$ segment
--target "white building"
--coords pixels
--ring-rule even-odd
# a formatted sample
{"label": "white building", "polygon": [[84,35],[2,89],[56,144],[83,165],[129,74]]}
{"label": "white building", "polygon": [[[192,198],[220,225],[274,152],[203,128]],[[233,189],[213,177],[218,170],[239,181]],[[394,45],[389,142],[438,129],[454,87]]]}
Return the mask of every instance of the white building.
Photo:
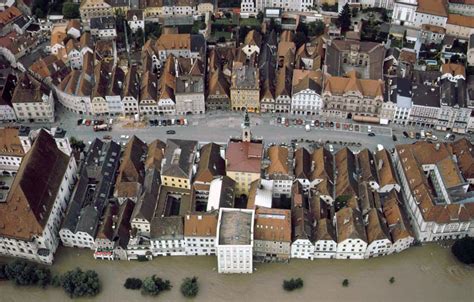
{"label": "white building", "polygon": [[317,221],[315,229],[315,239],[314,258],[318,258],[333,259],[336,257],[337,248],[337,244],[335,230],[330,219],[321,219]]}
{"label": "white building", "polygon": [[[410,215],[411,224],[418,240],[424,242],[461,238],[474,233],[472,210],[474,204],[470,202],[474,195],[469,189],[469,183],[465,180],[460,171],[460,167],[465,168],[454,161],[452,153],[446,144],[433,144],[426,142],[418,142],[411,145],[396,145],[394,156],[394,162],[401,184],[402,189],[406,202],[407,211]],[[462,172],[467,173],[468,169]],[[449,172],[450,176],[445,175]]]}
{"label": "white building", "polygon": [[115,18],[113,17],[96,17],[90,19],[90,29],[92,36],[93,36],[98,39],[113,39],[117,37],[116,24]]}
{"label": "white building", "polygon": [[54,117],[55,107],[53,95],[51,90],[28,74],[24,73],[19,80],[15,90],[14,91],[12,99],[13,107],[18,120],[26,122],[54,122]]}
{"label": "white building", "polygon": [[417,9],[418,4],[417,0],[394,0],[392,19],[394,23],[407,26],[413,26],[414,24],[415,13]]}
{"label": "white building", "polygon": [[153,256],[182,256],[186,255],[186,249],[185,251],[186,243],[184,237],[184,233],[183,218],[179,216],[168,216],[166,217],[156,217],[152,219],[150,235],[151,251]]}
{"label": "white building", "polygon": [[217,248],[218,273],[253,273],[253,256],[254,234],[254,220],[255,210],[242,209],[220,208],[218,221],[216,238]]}
{"label": "white building", "polygon": [[309,213],[305,208],[301,207],[297,207],[292,209],[292,231],[291,258],[308,259],[313,260],[315,251],[314,242],[313,225],[312,220]]}
{"label": "white building", "polygon": [[186,255],[190,256],[203,255],[203,256],[216,254],[216,237],[218,213],[216,210],[215,212],[211,213],[196,214],[186,215],[184,223],[184,235]]}
{"label": "white building", "polygon": [[366,227],[368,243],[367,248],[365,254],[365,258],[369,258],[387,255],[392,251],[392,244],[391,239],[388,228],[380,212],[376,209],[372,207],[366,215],[367,219],[367,225]]}
{"label": "white building", "polygon": [[336,222],[337,242],[338,240],[336,259],[364,259],[367,247],[367,238],[362,215],[359,210],[354,209],[350,207],[346,207],[339,210],[336,214]]}
{"label": "white building", "polygon": [[[23,158],[26,152],[23,147],[20,139],[18,136],[20,130],[13,128],[0,128],[0,143],[3,147],[0,151],[0,173],[13,175],[19,168]],[[3,199],[7,198],[5,195]]]}
{"label": "white building", "polygon": [[448,18],[448,13],[446,9],[445,1],[441,0],[418,0],[418,5],[413,22],[415,27],[420,28],[423,24],[427,24],[442,27],[446,27],[446,23]]}
{"label": "white building", "polygon": [[299,70],[296,68],[293,72],[292,97],[291,104],[291,114],[314,115],[319,115],[323,108],[323,102],[321,96],[322,86],[321,88],[322,79],[322,75],[320,71]]}
{"label": "white building", "polygon": [[387,222],[392,240],[391,251],[390,249],[389,253],[398,253],[410,247],[414,243],[414,238],[411,232],[409,223],[402,210],[401,205],[395,197],[393,199],[385,201],[383,207],[383,213]]}
{"label": "white building", "polygon": [[139,114],[139,103],[140,83],[139,74],[137,70],[137,65],[132,65],[129,69],[126,75],[124,84],[122,92],[122,101],[123,111],[125,115],[132,115]]}
{"label": "white building", "polygon": [[271,0],[245,0],[241,2],[241,14],[242,18],[247,18],[252,16],[256,16],[259,12],[263,12],[267,8],[277,8],[281,9],[286,12],[309,12],[315,3],[317,1],[311,0],[291,0],[287,1]]}
{"label": "white building", "polygon": [[275,145],[270,147],[267,151],[270,164],[266,170],[266,178],[273,180],[273,189],[272,187],[274,197],[279,197],[283,195],[290,198],[292,184],[294,179],[293,170],[293,164],[292,153],[288,147],[284,146],[279,146]]}
{"label": "white building", "polygon": [[132,9],[127,11],[127,21],[129,26],[133,33],[136,33],[139,28],[143,29],[143,34],[145,30],[145,21],[144,17],[143,10],[132,10]]}
{"label": "white building", "polygon": [[[30,151],[25,156],[8,193],[7,199],[0,208],[0,255],[18,257],[46,264],[52,264],[55,252],[59,244],[58,231],[71,194],[71,189],[75,183],[76,165],[74,158],[66,155],[58,149],[54,140],[46,131],[40,130]],[[41,198],[40,192],[51,192]]]}

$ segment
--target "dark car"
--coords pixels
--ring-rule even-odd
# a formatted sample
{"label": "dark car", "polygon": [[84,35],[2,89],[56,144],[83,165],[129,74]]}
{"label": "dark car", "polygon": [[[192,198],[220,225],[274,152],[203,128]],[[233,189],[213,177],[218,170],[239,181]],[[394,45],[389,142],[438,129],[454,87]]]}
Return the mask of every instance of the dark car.
{"label": "dark car", "polygon": [[454,141],[456,137],[454,134],[451,134],[449,138],[451,141]]}
{"label": "dark car", "polygon": [[369,135],[367,136],[374,137],[375,135],[375,133],[371,132],[367,134]]}
{"label": "dark car", "polygon": [[405,138],[408,138],[409,136],[409,134],[405,131],[403,131],[403,134]]}
{"label": "dark car", "polygon": [[280,124],[281,122],[281,117],[277,117],[277,123]]}
{"label": "dark car", "polygon": [[415,135],[416,140],[417,139],[420,139],[421,138],[421,134],[417,132]]}
{"label": "dark car", "polygon": [[397,141],[397,139],[396,135],[392,135],[392,137],[393,141]]}
{"label": "dark car", "polygon": [[329,122],[331,123],[329,124],[332,129],[334,127],[334,123],[333,122]]}
{"label": "dark car", "polygon": [[168,130],[167,129],[166,134],[170,134],[171,135],[176,134],[176,131],[174,130]]}
{"label": "dark car", "polygon": [[149,123],[150,126],[152,127],[156,126],[156,124],[154,120],[150,120]]}
{"label": "dark car", "polygon": [[167,126],[167,120],[162,120],[162,124],[163,126]]}
{"label": "dark car", "polygon": [[78,118],[77,123],[78,126],[82,125],[83,121],[83,119],[79,119]]}

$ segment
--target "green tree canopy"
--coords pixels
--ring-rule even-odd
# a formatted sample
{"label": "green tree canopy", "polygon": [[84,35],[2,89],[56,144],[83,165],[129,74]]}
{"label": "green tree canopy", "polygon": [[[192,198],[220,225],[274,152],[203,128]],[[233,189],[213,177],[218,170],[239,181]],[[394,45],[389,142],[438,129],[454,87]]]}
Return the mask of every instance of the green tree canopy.
{"label": "green tree canopy", "polygon": [[79,8],[79,4],[68,1],[64,3],[62,9],[62,13],[64,16],[64,18],[69,19],[79,18],[80,17]]}
{"label": "green tree canopy", "polygon": [[474,264],[474,238],[470,237],[464,237],[464,238],[457,240],[453,245],[451,250],[455,257],[460,261],[465,264]]}
{"label": "green tree canopy", "polygon": [[180,290],[184,297],[195,297],[198,293],[199,289],[199,285],[197,281],[198,278],[196,277],[189,278],[189,277],[184,279],[182,284],[181,285]]}
{"label": "green tree canopy", "polygon": [[350,29],[351,23],[351,12],[348,3],[346,3],[343,8],[339,14],[336,24],[340,27],[342,32],[344,33],[348,31]]}
{"label": "green tree canopy", "polygon": [[100,291],[100,281],[98,275],[95,271],[89,270],[84,272],[79,268],[75,268],[77,269],[67,272],[61,276],[61,284],[64,290],[71,298],[75,298],[87,296],[92,297],[97,295]]}
{"label": "green tree canopy", "polygon": [[156,296],[161,293],[161,292],[166,290],[170,290],[172,286],[169,280],[164,280],[160,278],[155,275],[153,275],[153,276],[145,278],[142,285],[142,294],[147,295]]}

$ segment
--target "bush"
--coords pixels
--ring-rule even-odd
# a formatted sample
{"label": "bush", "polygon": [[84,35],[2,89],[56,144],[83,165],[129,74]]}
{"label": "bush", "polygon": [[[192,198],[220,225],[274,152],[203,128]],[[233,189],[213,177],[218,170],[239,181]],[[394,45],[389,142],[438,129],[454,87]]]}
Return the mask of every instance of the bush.
{"label": "bush", "polygon": [[348,279],[344,279],[342,283],[342,284],[344,287],[348,287],[349,285],[349,280]]}
{"label": "bush", "polygon": [[60,287],[61,285],[61,276],[59,275],[54,275],[51,281],[51,285],[54,287]]}
{"label": "bush", "polygon": [[180,289],[183,296],[188,297],[194,297],[198,294],[199,288],[199,286],[197,282],[197,277],[188,278],[190,277],[184,279],[182,284],[181,285]]}
{"label": "bush", "polygon": [[283,283],[283,289],[287,291],[292,291],[296,289],[302,288],[304,284],[302,279],[301,278],[297,278],[297,279],[292,278],[289,280],[284,280]]}
{"label": "bush", "polygon": [[473,264],[474,262],[474,238],[470,237],[464,237],[464,238],[457,240],[453,245],[451,249],[452,252],[456,258],[460,261],[465,264]]}
{"label": "bush", "polygon": [[0,264],[0,281],[5,280],[7,280],[7,277],[5,272],[6,264]]}
{"label": "bush", "polygon": [[84,272],[79,268],[74,269],[76,270],[66,272],[65,274],[61,276],[61,284],[65,292],[72,298],[87,296],[92,297],[97,295],[100,291],[100,283],[98,275],[95,271],[91,270]]}
{"label": "bush", "polygon": [[390,284],[393,284],[395,282],[395,278],[392,276],[389,280]]}
{"label": "bush", "polygon": [[155,275],[153,275],[153,276],[145,278],[142,285],[142,294],[147,295],[156,296],[161,293],[161,292],[166,290],[170,290],[172,286],[169,280],[164,280],[160,278]]}
{"label": "bush", "polygon": [[3,273],[5,277],[13,282],[17,285],[22,286],[35,285],[42,286],[43,288],[50,284],[51,280],[51,273],[49,269],[45,267],[41,267],[33,263],[22,260],[16,260],[4,266]]}
{"label": "bush", "polygon": [[142,280],[138,278],[127,278],[124,284],[124,286],[126,289],[137,290],[141,288],[142,286]]}

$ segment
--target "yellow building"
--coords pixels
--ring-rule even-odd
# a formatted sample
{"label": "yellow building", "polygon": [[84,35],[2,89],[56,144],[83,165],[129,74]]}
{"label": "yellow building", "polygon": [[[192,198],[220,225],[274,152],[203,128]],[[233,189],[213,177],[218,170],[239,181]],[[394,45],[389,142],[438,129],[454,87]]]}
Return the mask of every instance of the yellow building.
{"label": "yellow building", "polygon": [[168,139],[166,146],[165,157],[163,160],[163,164],[161,178],[162,185],[170,187],[190,190],[191,188],[193,173],[193,167],[197,151],[198,142],[196,141],[172,139]]}
{"label": "yellow building", "polygon": [[104,0],[83,0],[80,5],[79,11],[80,11],[81,20],[88,23],[91,18],[98,17],[105,17],[113,15],[113,7],[108,3]]}
{"label": "yellow building", "polygon": [[238,64],[234,61],[234,67],[232,71],[232,84],[230,89],[231,99],[231,106],[232,110],[240,111],[246,109],[250,112],[260,112],[260,99],[259,76],[258,69],[254,67]]}
{"label": "yellow building", "polygon": [[244,194],[248,196],[251,183],[261,178],[261,165],[263,154],[263,145],[262,141],[252,140],[250,129],[250,121],[246,112],[243,128],[242,140],[230,140],[227,147],[226,156],[226,175],[236,182],[235,189],[235,195],[238,196]]}

